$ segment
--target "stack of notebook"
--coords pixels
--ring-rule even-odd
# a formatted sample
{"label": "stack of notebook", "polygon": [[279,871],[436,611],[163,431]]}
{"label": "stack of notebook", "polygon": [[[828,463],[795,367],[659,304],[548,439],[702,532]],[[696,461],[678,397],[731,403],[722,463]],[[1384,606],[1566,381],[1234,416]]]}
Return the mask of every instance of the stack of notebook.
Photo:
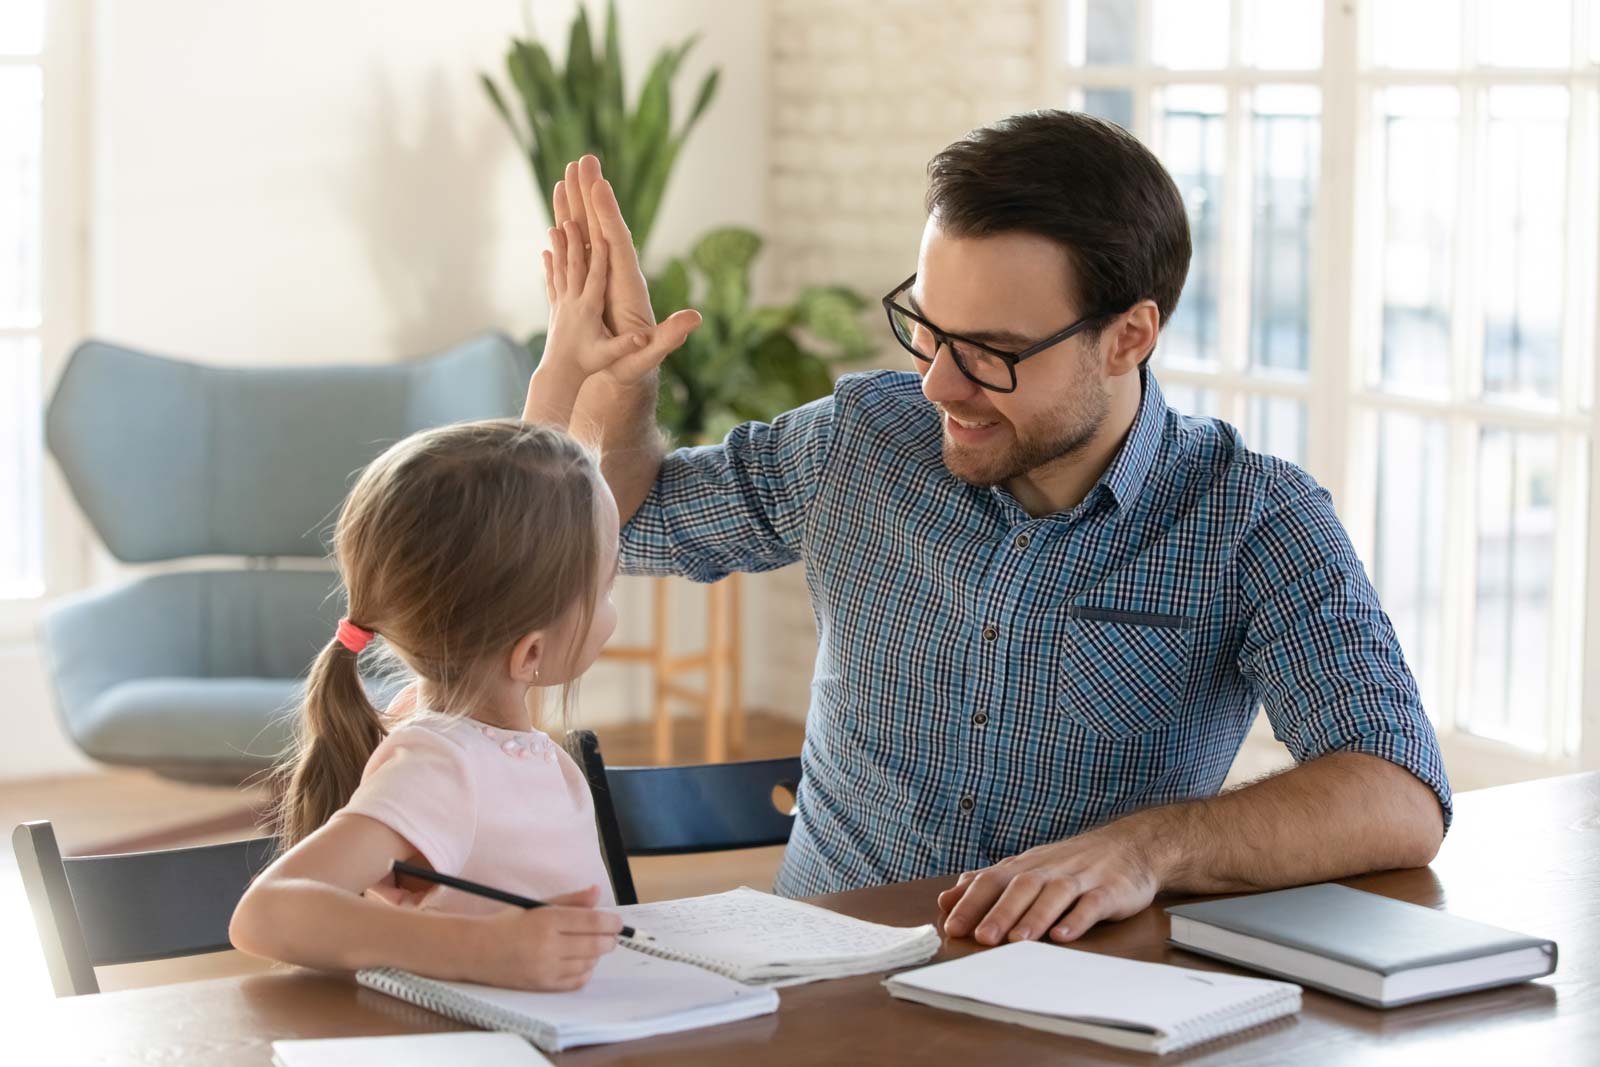
{"label": "stack of notebook", "polygon": [[629,1040],[736,1021],[776,1011],[779,996],[771,987],[884,970],[924,960],[936,953],[941,941],[933,927],[897,928],[867,922],[746,888],[722,894],[617,909],[641,936],[619,941],[621,948],[602,957],[589,983],[578,992],[536,993],[431,979],[391,969],[361,971],[356,978],[364,985],[477,1026],[520,1034],[550,1052],[590,1044]]}

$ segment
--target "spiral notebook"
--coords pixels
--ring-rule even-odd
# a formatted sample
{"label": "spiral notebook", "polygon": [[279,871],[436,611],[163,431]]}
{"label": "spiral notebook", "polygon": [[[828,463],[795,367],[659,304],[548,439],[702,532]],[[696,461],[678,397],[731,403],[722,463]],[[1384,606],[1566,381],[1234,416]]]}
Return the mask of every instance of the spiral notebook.
{"label": "spiral notebook", "polygon": [[778,995],[772,989],[749,986],[689,964],[618,950],[602,956],[586,986],[578,991],[549,993],[521,991],[471,983],[436,980],[393,969],[362,970],[357,973],[358,983],[471,1025],[518,1034],[550,1053],[584,1045],[624,1041],[727,1023],[777,1011]]}
{"label": "spiral notebook", "polygon": [[954,1011],[1140,1051],[1163,1053],[1177,1051],[1299,1012],[1302,990],[1295,984],[1130,960],[1031,941],[1018,942],[891,977],[884,982],[892,996]]}
{"label": "spiral notebook", "polygon": [[356,979],[364,985],[476,1026],[519,1033],[549,1052],[586,1044],[627,1040],[729,1022],[775,1011],[779,1000],[773,987],[886,970],[925,961],[938,951],[941,939],[932,925],[904,928],[871,923],[745,887],[726,893],[618,908],[620,915],[650,939],[621,939],[618,950],[604,955],[586,987],[571,993],[529,993],[467,983],[435,980],[392,969],[359,971]]}

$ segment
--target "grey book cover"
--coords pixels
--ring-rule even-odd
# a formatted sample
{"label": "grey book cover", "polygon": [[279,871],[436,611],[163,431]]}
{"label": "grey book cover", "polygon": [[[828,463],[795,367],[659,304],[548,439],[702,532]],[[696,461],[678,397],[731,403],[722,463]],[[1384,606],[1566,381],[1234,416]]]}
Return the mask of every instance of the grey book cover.
{"label": "grey book cover", "polygon": [[1554,942],[1471,921],[1433,909],[1328,883],[1227,899],[1168,907],[1167,913],[1339,961],[1386,976],[1416,968],[1477,958],[1533,947],[1544,947],[1553,972],[1557,953]]}

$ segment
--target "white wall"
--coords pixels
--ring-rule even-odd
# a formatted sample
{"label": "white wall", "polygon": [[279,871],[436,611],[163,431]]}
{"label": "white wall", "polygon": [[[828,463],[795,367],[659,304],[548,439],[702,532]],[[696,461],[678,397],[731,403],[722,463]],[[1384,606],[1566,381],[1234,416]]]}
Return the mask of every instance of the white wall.
{"label": "white wall", "polygon": [[[92,43],[89,77],[88,333],[162,353],[233,365],[392,360],[443,348],[488,327],[525,335],[547,317],[538,257],[546,224],[525,164],[478,85],[479,70],[501,75],[505,42],[522,27],[522,0],[445,5],[417,0],[277,0],[273,4],[201,0],[86,0]],[[713,65],[723,69],[720,94],[684,150],[652,239],[652,250],[667,255],[713,224],[765,225],[767,6],[711,0],[619,0],[630,94],[659,47],[697,32],[702,37],[681,75],[678,105],[686,108],[702,74]],[[66,772],[85,766],[56,728],[35,648],[25,645],[0,649],[0,687],[8,696],[7,746],[0,746],[0,778]],[[599,720],[644,704],[640,673],[602,666],[585,687],[585,710]],[[650,598],[643,584],[624,583],[620,640],[643,639]],[[539,1],[538,28],[562,50],[574,0]],[[747,626],[760,626],[764,588],[758,579],[747,594]],[[746,689],[755,699],[766,687],[760,664],[751,661]],[[689,629],[697,628],[696,596],[680,595]],[[102,579],[116,574],[102,557],[95,570]]]}

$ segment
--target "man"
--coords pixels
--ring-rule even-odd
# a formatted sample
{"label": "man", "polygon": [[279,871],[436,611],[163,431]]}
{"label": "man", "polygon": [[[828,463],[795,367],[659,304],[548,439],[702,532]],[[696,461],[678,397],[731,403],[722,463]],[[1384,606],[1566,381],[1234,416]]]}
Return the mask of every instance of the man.
{"label": "man", "polygon": [[[655,381],[625,391],[602,385],[583,397],[575,427],[590,418],[621,513],[623,571],[708,580],[804,562],[820,634],[795,828],[776,887],[791,896],[960,872],[938,901],[952,937],[1072,940],[1101,920],[1132,916],[1162,891],[1202,893],[1270,888],[1430,862],[1449,823],[1451,796],[1435,738],[1390,625],[1324,491],[1294,465],[1248,451],[1231,426],[1169,411],[1146,363],[1178,301],[1191,250],[1183,204],[1154,155],[1122,129],[1081,114],[1046,111],[1015,116],[965,136],[933,159],[918,271],[884,301],[914,371],[845,376],[830,397],[731,433],[723,444],[664,455],[654,423]],[[592,157],[570,167],[556,194],[557,219],[600,228],[612,249],[607,322],[617,332],[653,327],[645,288],[616,204]],[[1259,703],[1300,765],[1274,777],[1217,796]]]}

